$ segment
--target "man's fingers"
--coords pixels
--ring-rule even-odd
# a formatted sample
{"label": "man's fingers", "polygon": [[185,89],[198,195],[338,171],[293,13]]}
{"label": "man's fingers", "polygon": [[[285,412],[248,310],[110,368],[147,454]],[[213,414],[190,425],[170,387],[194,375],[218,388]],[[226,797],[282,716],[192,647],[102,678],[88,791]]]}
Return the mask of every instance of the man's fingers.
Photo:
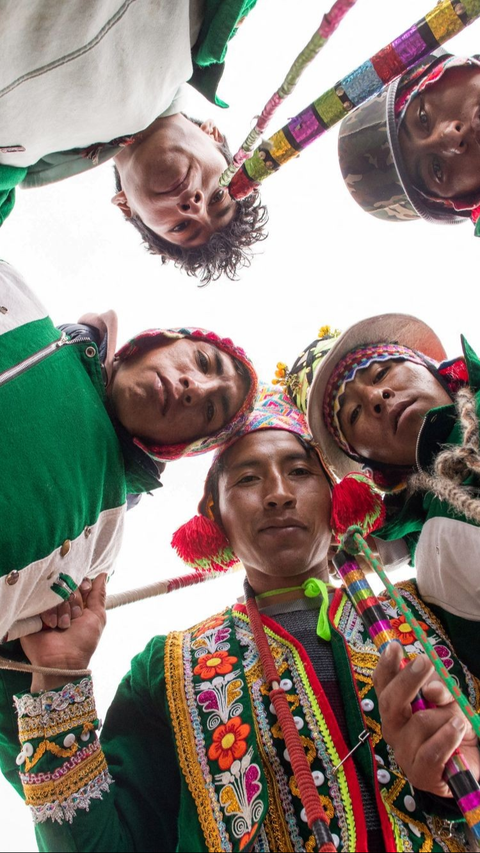
{"label": "man's fingers", "polygon": [[86,602],[88,609],[94,612],[105,621],[106,585],[107,577],[107,573],[102,573],[93,580],[91,592],[89,594]]}
{"label": "man's fingers", "polygon": [[395,642],[391,642],[380,656],[379,661],[373,673],[373,683],[378,696],[398,673],[400,669],[401,663],[404,656],[403,651],[399,643]]}

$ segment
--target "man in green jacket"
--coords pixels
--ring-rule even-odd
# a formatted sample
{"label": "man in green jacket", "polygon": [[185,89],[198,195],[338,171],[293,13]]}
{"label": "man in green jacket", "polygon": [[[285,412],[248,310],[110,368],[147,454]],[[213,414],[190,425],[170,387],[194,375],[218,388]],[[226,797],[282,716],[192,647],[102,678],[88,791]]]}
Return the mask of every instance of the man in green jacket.
{"label": "man in green jacket", "polygon": [[[84,578],[110,571],[120,547],[127,497],[158,489],[165,461],[205,452],[219,445],[241,426],[257,392],[255,372],[244,352],[230,341],[201,329],[155,329],[143,332],[116,352],[116,317],[113,311],[101,316],[86,315],[78,325],[56,329],[46,311],[15,269],[4,262],[0,263],[0,468],[2,472],[0,544],[0,639],[11,639],[38,625],[38,617],[30,627],[28,620],[68,599]],[[69,615],[67,607],[59,616],[68,624]]]}
{"label": "man in green jacket", "polygon": [[[382,660],[342,589],[328,586],[330,487],[301,415],[279,392],[263,386],[252,417],[211,466],[197,518],[175,534],[176,547],[199,569],[219,571],[241,559],[246,571],[248,599],[184,631],[156,638],[135,658],[107,714],[100,744],[92,681],[88,675],[68,684],[64,675],[35,673],[32,683],[26,674],[4,673],[0,733],[0,754],[3,772],[23,794],[33,813],[40,849],[50,851],[166,851],[317,850],[317,829],[333,850],[466,850],[465,825],[442,780],[443,763],[460,743],[475,776],[480,769],[476,739],[439,682],[431,679],[431,667],[414,644],[415,662],[400,672],[397,650]],[[22,642],[33,665],[84,669],[96,645],[105,621],[102,578],[96,579],[84,613],[66,632],[51,631]],[[449,641],[410,583],[403,590],[435,645],[445,647],[461,687],[477,702],[475,682],[456,660]],[[410,701],[420,687],[437,706],[420,716],[411,714]],[[291,765],[295,750],[304,754],[307,773],[297,778]],[[278,693],[287,701],[289,726],[276,715]],[[385,613],[394,626],[400,619],[394,603],[384,598]],[[382,737],[379,704],[371,676],[378,664],[375,681],[389,744]],[[311,820],[312,808],[327,818],[328,830]],[[10,707],[14,690],[19,729]]]}
{"label": "man in green jacket", "polygon": [[52,0],[30,0],[27,14],[23,5],[9,0],[2,6],[2,34],[5,47],[0,62],[0,225],[14,206],[15,186],[37,187],[75,175],[111,159],[115,162],[117,186],[113,201],[139,231],[148,248],[206,282],[224,273],[234,279],[237,269],[249,261],[249,247],[264,237],[263,229],[267,216],[258,196],[238,203],[218,186],[218,179],[232,158],[221,132],[209,121],[192,121],[182,113],[184,84],[188,81],[215,105],[226,106],[215,94],[223,71],[228,43],[257,0],[177,0],[98,0],[93,4],[75,0],[62,4]]}

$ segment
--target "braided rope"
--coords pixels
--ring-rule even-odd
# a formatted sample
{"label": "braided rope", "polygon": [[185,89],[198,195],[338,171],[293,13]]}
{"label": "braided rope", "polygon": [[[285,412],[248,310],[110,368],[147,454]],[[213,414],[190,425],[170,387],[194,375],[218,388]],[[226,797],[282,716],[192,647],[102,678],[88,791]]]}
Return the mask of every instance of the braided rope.
{"label": "braided rope", "polygon": [[220,186],[228,186],[230,182],[243,163],[251,154],[258,140],[264,132],[268,124],[283,100],[291,94],[304,71],[317,55],[326,43],[350,8],[355,4],[357,0],[336,0],[329,12],[325,14],[320,25],[308,43],[296,58],[279,88],[272,96],[263,109],[254,126],[235,155],[232,162],[221,176],[219,182]]}
{"label": "braided rope", "polygon": [[458,418],[462,432],[462,444],[447,446],[436,458],[432,473],[419,472],[409,479],[409,486],[415,491],[430,491],[438,498],[447,502],[468,520],[480,524],[480,499],[473,497],[471,488],[462,485],[463,481],[472,474],[480,475],[479,425],[476,410],[476,398],[471,388],[466,387],[459,390],[455,399]]}
{"label": "braided rope", "polygon": [[480,715],[475,711],[461,691],[455,679],[449,674],[440,658],[412,612],[408,607],[401,594],[388,577],[381,563],[374,555],[363,538],[361,528],[351,527],[342,539],[341,547],[350,554],[356,554],[361,553],[367,560],[375,572],[381,579],[390,595],[405,618],[416,638],[420,643],[440,678],[446,685],[449,691],[474,729],[476,735],[480,738]]}

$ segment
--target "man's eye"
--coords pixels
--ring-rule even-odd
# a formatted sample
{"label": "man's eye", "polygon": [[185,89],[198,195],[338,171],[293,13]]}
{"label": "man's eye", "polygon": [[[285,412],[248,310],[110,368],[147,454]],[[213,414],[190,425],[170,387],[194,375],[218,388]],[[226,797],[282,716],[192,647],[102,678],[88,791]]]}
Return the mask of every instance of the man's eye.
{"label": "man's eye", "polygon": [[215,415],[215,408],[214,404],[210,401],[207,403],[206,410],[206,415],[207,423],[211,423]]}
{"label": "man's eye", "polygon": [[377,372],[374,377],[373,381],[373,385],[380,381],[384,378],[388,371],[388,367],[384,367],[377,371]]}
{"label": "man's eye", "polygon": [[291,474],[297,477],[300,477],[307,476],[311,473],[309,469],[301,466],[297,466],[296,468],[291,471]]}
{"label": "man's eye", "polygon": [[422,126],[427,129],[429,124],[428,116],[424,107],[424,103],[423,99],[420,99],[420,102],[418,114],[419,121]]}
{"label": "man's eye", "polygon": [[237,485],[249,484],[257,480],[258,478],[253,475],[245,475],[239,479],[236,484]]}
{"label": "man's eye", "polygon": [[360,412],[360,407],[356,406],[352,411],[350,415],[349,422],[351,426],[353,426],[357,420],[359,416]]}
{"label": "man's eye", "polygon": [[200,350],[198,352],[198,363],[201,370],[204,374],[208,373],[209,366],[209,362],[208,358],[205,353]]}
{"label": "man's eye", "polygon": [[184,231],[188,228],[190,223],[187,221],[183,221],[174,226],[171,230],[170,228],[171,233],[180,233]]}
{"label": "man's eye", "polygon": [[225,189],[221,188],[214,193],[214,194],[210,200],[210,204],[216,204],[222,201],[225,195]]}
{"label": "man's eye", "polygon": [[443,182],[443,169],[440,162],[437,158],[433,158],[432,163],[432,169],[436,182]]}

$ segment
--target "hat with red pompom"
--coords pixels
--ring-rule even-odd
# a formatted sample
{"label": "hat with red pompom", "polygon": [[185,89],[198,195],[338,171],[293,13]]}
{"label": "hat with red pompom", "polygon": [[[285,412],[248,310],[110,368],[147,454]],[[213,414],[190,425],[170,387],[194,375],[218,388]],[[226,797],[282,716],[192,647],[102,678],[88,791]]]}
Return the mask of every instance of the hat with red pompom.
{"label": "hat with red pompom", "polygon": [[115,356],[116,360],[123,361],[136,355],[145,349],[183,338],[187,338],[211,344],[243,365],[249,380],[249,387],[242,405],[231,420],[215,433],[189,442],[167,445],[159,445],[134,438],[134,442],[151,457],[158,461],[166,462],[186,456],[195,456],[217,448],[230,440],[244,424],[254,404],[258,388],[258,379],[252,363],[243,350],[235,345],[229,338],[223,338],[212,332],[194,327],[184,327],[173,329],[153,329],[144,331],[136,336],[118,350]]}
{"label": "hat with red pompom", "polygon": [[305,417],[292,403],[288,396],[278,389],[262,383],[253,410],[237,433],[223,445],[216,455],[205,481],[204,493],[198,508],[199,514],[183,525],[174,533],[171,544],[175,551],[188,566],[202,572],[226,572],[239,562],[226,536],[214,516],[215,504],[213,482],[218,471],[218,463],[225,451],[243,437],[253,432],[264,429],[283,430],[297,435],[308,441],[312,440],[307,425]]}

